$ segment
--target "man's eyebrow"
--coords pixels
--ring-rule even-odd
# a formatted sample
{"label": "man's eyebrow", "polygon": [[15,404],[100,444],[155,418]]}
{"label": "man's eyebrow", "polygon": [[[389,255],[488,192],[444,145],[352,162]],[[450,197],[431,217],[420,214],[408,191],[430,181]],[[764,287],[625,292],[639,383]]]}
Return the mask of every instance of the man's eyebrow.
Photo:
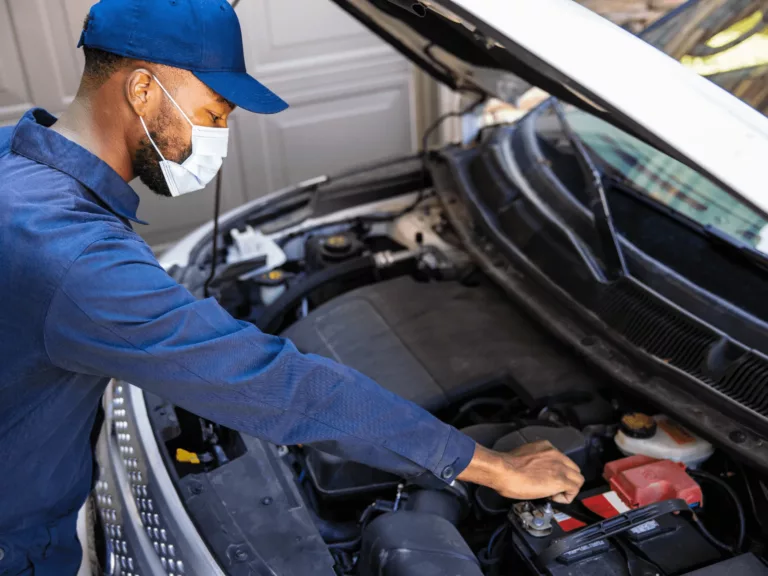
{"label": "man's eyebrow", "polygon": [[234,110],[236,107],[236,105],[230,101],[223,97],[217,94],[215,94],[215,98],[217,102],[225,104],[229,106],[230,110]]}

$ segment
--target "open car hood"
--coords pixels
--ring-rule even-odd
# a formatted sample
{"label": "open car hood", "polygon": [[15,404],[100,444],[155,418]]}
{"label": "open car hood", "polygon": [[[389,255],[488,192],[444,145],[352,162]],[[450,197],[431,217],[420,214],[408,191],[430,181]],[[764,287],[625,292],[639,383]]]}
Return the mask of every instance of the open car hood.
{"label": "open car hood", "polygon": [[572,0],[332,0],[434,77],[457,91],[480,92],[508,101],[519,95],[521,79],[618,126],[708,176],[728,192],[743,199],[764,215],[768,215],[768,190],[763,164],[768,156],[768,118],[658,50]]}

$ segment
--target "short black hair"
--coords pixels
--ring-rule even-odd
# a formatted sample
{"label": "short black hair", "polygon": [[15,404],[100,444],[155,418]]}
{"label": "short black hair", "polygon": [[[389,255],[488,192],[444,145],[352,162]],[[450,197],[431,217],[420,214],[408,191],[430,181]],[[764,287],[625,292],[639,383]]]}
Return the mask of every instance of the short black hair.
{"label": "short black hair", "polygon": [[[145,63],[140,60],[120,55],[93,47],[83,46],[85,64],[81,89],[95,90],[103,86],[117,71],[131,66],[138,67]],[[162,69],[175,80],[167,88],[174,93],[176,87],[174,83],[183,79],[183,74],[182,70],[166,65],[154,64],[154,66]],[[83,30],[87,31],[91,21],[90,15],[84,20]],[[226,100],[233,110],[235,105]]]}
{"label": "short black hair", "polygon": [[83,76],[87,83],[89,88],[98,88],[108,81],[111,76],[117,71],[135,61],[129,58],[95,48],[84,46],[85,66]]}
{"label": "short black hair", "polygon": [[[85,64],[83,75],[83,86],[90,90],[98,89],[108,81],[112,75],[122,69],[130,67],[137,68],[149,63],[134,58],[126,57],[96,48],[84,46]],[[183,78],[181,70],[166,65],[152,64],[156,68],[162,69],[172,80],[168,85],[168,89],[173,93],[176,88],[176,83]]]}

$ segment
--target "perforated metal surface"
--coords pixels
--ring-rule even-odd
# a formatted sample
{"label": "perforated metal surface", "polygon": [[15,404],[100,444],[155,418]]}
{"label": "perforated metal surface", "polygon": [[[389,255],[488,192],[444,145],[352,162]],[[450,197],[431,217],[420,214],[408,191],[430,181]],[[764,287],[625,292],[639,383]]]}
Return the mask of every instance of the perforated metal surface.
{"label": "perforated metal surface", "polygon": [[[112,442],[106,443],[115,454],[111,454],[117,466],[121,465],[129,485],[121,493],[106,463],[102,462],[99,479],[95,487],[94,496],[96,506],[102,519],[107,543],[107,573],[129,576],[141,576],[145,573],[157,573],[157,571],[143,572],[125,523],[131,521],[125,516],[132,513],[137,516],[133,521],[148,538],[151,548],[164,572],[170,576],[187,575],[187,567],[181,556],[178,544],[165,522],[154,492],[144,453],[137,433],[130,400],[127,391],[128,386],[118,382],[110,383],[106,396],[108,403],[106,426]],[[131,498],[133,506],[129,506],[125,500],[126,494]]]}

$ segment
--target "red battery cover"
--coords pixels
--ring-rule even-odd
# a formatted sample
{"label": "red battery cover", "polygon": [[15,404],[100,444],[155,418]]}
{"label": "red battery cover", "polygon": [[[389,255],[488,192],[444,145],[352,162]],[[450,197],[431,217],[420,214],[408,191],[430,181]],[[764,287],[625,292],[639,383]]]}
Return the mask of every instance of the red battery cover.
{"label": "red battery cover", "polygon": [[691,476],[687,474],[685,465],[668,460],[661,460],[641,455],[636,455],[605,464],[603,476],[622,501],[632,508],[637,508],[668,499],[681,498],[691,505],[700,505],[703,499],[701,488]]}

